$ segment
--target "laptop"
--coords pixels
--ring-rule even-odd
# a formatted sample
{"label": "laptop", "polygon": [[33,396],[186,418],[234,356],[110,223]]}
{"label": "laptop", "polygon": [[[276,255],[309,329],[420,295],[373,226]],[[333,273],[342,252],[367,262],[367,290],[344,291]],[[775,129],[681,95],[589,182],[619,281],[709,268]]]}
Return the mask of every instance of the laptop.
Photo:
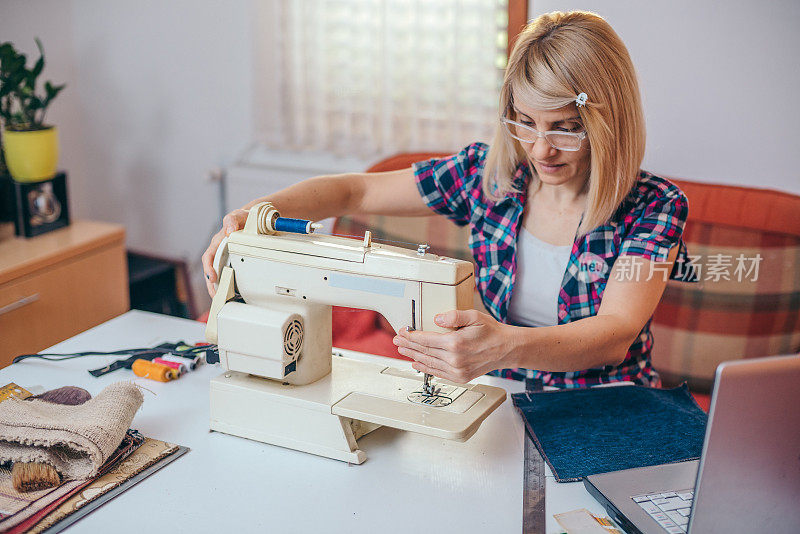
{"label": "laptop", "polygon": [[587,490],[602,504],[613,519],[629,533],[655,534],[674,533],[800,533],[800,355],[772,357],[725,362],[717,368],[704,444],[700,460],[625,470],[588,476],[583,480]]}

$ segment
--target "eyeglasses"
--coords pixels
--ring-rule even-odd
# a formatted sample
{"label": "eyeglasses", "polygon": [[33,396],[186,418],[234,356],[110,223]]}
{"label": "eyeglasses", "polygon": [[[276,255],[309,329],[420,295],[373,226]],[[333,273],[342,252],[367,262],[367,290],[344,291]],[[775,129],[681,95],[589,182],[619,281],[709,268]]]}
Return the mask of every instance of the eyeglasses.
{"label": "eyeglasses", "polygon": [[569,151],[579,151],[582,141],[587,135],[586,131],[576,133],[572,132],[556,131],[551,131],[541,132],[536,129],[514,121],[504,117],[501,119],[510,136],[519,141],[527,143],[534,143],[540,137],[544,137],[552,147],[558,150]]}

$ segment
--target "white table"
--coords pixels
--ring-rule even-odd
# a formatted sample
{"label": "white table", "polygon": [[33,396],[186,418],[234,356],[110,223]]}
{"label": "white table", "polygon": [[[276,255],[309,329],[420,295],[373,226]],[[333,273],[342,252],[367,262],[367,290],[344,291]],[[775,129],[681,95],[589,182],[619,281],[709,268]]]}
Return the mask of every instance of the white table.
{"label": "white table", "polygon": [[[368,459],[363,465],[355,465],[209,431],[209,380],[222,372],[218,366],[206,365],[170,384],[141,379],[137,380],[150,390],[132,425],[147,436],[187,446],[191,451],[77,522],[70,531],[132,533],[172,531],[177,532],[361,532],[378,529],[384,532],[417,532],[444,528],[452,532],[521,532],[523,473],[523,424],[509,399],[487,418],[474,436],[463,444],[383,427],[358,440]],[[204,324],[140,311],[132,311],[54,346],[45,352],[107,351],[156,345],[166,341],[202,341]],[[0,385],[13,381],[24,387],[40,385],[47,389],[68,385],[81,386],[94,395],[109,383],[137,378],[128,370],[119,370],[96,379],[87,372],[119,358],[94,356],[58,362],[29,359],[0,370]],[[547,533],[561,532],[552,514],[585,507],[595,514],[606,515],[601,507],[585,490],[582,483],[557,484],[547,468]],[[504,388],[510,393],[522,390],[522,383],[491,377],[482,377],[479,381]],[[369,356],[370,361],[383,360],[393,366],[411,368],[405,361]],[[365,358],[362,354],[347,352],[348,357]]]}

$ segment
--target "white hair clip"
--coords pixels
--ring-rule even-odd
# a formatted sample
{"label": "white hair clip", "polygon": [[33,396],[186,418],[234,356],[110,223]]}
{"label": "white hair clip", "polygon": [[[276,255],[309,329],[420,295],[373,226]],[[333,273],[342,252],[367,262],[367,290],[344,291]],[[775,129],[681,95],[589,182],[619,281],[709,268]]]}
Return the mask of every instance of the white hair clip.
{"label": "white hair clip", "polygon": [[587,94],[582,92],[577,97],[575,101],[577,106],[580,107],[584,107],[588,99]]}

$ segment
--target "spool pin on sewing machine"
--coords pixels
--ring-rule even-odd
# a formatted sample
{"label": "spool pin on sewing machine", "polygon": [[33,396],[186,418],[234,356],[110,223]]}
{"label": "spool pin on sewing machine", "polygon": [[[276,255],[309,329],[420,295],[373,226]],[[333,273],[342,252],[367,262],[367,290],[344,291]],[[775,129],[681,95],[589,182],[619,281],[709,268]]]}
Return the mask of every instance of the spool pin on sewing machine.
{"label": "spool pin on sewing machine", "polygon": [[431,331],[445,331],[433,323],[434,315],[454,309],[471,309],[474,288],[473,267],[469,262],[428,254],[423,245],[416,251],[371,242],[370,231],[361,240],[313,233],[311,222],[302,221],[301,227],[283,233],[282,226],[301,222],[282,218],[269,202],[251,207],[244,229],[231,234],[219,247],[214,261],[220,285],[213,300],[206,330],[207,341],[217,344],[224,373],[210,382],[210,429],[360,465],[367,457],[358,447],[357,439],[382,425],[458,441],[470,439],[484,419],[507,398],[504,389],[478,384],[455,384],[413,371],[332,355],[331,332],[331,305],[376,310],[397,330],[408,327]]}

